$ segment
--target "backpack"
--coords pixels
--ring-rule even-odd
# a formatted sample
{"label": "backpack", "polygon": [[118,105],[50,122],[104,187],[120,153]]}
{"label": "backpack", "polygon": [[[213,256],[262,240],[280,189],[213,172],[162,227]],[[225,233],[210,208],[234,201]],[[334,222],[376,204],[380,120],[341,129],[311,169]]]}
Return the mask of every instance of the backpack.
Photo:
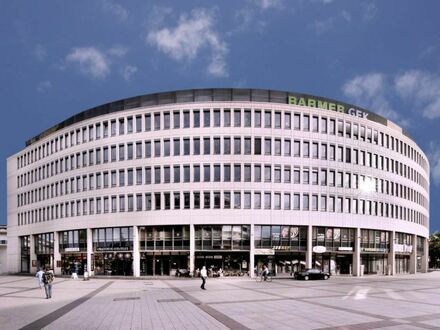
{"label": "backpack", "polygon": [[53,282],[53,274],[50,272],[45,272],[43,275],[43,283],[45,284],[49,284]]}

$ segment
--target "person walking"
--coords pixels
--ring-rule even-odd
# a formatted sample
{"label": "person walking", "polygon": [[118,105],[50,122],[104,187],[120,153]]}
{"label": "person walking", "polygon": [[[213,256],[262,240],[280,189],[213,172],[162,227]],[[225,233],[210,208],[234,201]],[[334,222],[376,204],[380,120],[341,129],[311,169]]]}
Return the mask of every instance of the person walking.
{"label": "person walking", "polygon": [[207,271],[205,266],[203,266],[201,272],[200,270],[200,274],[202,279],[201,289],[206,290],[205,286],[207,275]]}
{"label": "person walking", "polygon": [[54,278],[53,271],[47,266],[46,265],[45,271],[42,277],[44,285],[46,295],[46,299],[48,299],[52,298],[52,283]]}
{"label": "person walking", "polygon": [[40,269],[39,267],[39,269],[35,276],[38,280],[39,287],[42,288],[43,288],[43,276],[44,272],[41,267]]}

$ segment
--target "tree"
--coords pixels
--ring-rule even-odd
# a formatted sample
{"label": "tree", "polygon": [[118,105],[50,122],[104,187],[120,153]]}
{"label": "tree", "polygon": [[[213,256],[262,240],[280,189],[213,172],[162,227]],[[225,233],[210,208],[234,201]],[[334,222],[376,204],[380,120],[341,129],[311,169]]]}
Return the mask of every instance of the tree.
{"label": "tree", "polygon": [[429,243],[429,249],[430,265],[429,263],[430,268],[440,268],[440,232],[435,232],[430,236]]}

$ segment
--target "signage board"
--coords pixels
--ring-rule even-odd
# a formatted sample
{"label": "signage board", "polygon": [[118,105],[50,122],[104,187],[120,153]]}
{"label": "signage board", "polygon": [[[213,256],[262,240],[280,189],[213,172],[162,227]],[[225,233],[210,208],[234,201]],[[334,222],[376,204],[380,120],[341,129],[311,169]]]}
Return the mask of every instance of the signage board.
{"label": "signage board", "polygon": [[255,249],[254,252],[255,255],[275,255],[275,250],[273,249]]}
{"label": "signage board", "polygon": [[325,253],[326,251],[326,247],[324,246],[314,246],[312,250],[315,253]]}
{"label": "signage board", "polygon": [[353,248],[351,247],[338,247],[338,250],[341,251],[353,251]]}
{"label": "signage board", "polygon": [[394,252],[407,253],[412,253],[413,247],[412,245],[400,244],[394,244]]}
{"label": "signage board", "polygon": [[64,251],[67,252],[79,252],[80,250],[78,247],[76,248],[65,248]]}

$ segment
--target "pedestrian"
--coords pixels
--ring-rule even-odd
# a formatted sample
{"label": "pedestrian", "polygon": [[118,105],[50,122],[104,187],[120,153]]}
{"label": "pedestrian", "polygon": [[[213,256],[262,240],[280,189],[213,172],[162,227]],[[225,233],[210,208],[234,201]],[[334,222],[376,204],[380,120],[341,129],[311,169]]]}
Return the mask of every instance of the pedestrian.
{"label": "pedestrian", "polygon": [[46,265],[45,271],[42,277],[44,285],[46,295],[46,299],[48,299],[52,298],[52,284],[54,277],[53,271],[47,266]]}
{"label": "pedestrian", "polygon": [[40,288],[43,288],[43,278],[44,270],[43,272],[42,268],[39,268],[38,272],[37,272],[35,277],[38,279],[38,283]]}
{"label": "pedestrian", "polygon": [[206,290],[205,287],[206,280],[207,276],[207,271],[205,266],[203,266],[201,272],[200,270],[200,274],[202,279],[201,289]]}

